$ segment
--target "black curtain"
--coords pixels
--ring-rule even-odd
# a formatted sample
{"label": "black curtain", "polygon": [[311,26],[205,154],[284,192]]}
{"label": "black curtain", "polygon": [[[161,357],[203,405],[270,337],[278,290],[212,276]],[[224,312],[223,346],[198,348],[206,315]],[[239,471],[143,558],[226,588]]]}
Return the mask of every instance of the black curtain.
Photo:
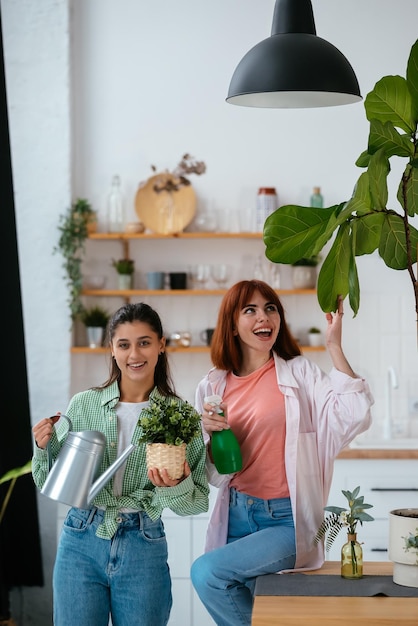
{"label": "black curtain", "polygon": [[[32,457],[32,438],[26,363],[16,227],[6,94],[1,16],[0,17],[1,66],[0,71],[0,178],[2,226],[1,250],[2,284],[2,359],[3,363],[2,384],[2,405],[0,423],[0,477],[10,469],[24,465]],[[17,479],[5,516],[0,526],[0,619],[9,617],[8,593],[12,586],[44,586],[36,493],[31,473]],[[4,500],[9,483],[0,485],[0,503]],[[36,320],[31,320],[31,327],[36,333]]]}

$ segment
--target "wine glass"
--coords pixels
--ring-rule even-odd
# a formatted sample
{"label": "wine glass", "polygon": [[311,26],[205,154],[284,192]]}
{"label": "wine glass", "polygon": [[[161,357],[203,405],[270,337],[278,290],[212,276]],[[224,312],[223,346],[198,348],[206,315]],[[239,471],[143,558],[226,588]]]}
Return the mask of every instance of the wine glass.
{"label": "wine glass", "polygon": [[219,288],[225,288],[227,282],[229,278],[230,272],[229,266],[226,264],[216,264],[212,266],[212,277],[214,281],[215,281]]}
{"label": "wine glass", "polygon": [[211,273],[211,269],[210,265],[206,264],[197,264],[194,268],[193,275],[193,279],[195,283],[198,288],[205,289],[209,280]]}

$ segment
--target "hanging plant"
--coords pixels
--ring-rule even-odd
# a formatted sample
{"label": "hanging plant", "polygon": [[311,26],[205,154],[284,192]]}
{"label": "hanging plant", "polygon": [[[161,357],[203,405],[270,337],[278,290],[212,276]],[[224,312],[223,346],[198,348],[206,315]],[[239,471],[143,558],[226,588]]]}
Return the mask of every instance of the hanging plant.
{"label": "hanging plant", "polygon": [[66,212],[60,216],[58,228],[60,232],[60,236],[58,241],[58,245],[54,248],[53,253],[60,252],[64,258],[63,267],[65,271],[65,276],[69,290],[69,296],[68,301],[72,321],[76,320],[84,310],[81,298],[82,284],[83,280],[81,266],[85,249],[85,242],[89,233],[94,231],[96,226],[96,213],[87,200],[78,198]]}

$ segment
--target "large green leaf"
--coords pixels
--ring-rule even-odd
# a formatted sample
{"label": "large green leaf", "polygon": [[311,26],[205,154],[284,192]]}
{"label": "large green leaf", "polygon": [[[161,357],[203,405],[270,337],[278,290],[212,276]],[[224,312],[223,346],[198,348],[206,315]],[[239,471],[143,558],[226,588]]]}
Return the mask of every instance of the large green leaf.
{"label": "large green leaf", "polygon": [[345,298],[349,291],[349,269],[351,252],[350,231],[350,225],[344,224],[339,229],[330,251],[324,261],[318,276],[317,288],[318,300],[320,307],[324,312],[335,311],[337,308],[339,294]]}
{"label": "large green leaf", "polygon": [[383,149],[381,149],[371,156],[368,168],[370,192],[372,205],[373,209],[377,210],[386,208],[388,198],[387,179],[390,169],[390,165]]}
{"label": "large green leaf", "polygon": [[0,484],[7,482],[15,478],[17,478],[23,475],[30,473],[32,469],[32,462],[30,459],[25,465],[14,469],[10,470],[6,473],[0,478]]}
{"label": "large green leaf", "polygon": [[366,98],[364,104],[368,121],[375,119],[379,120],[384,124],[389,122],[394,126],[402,129],[406,132],[412,134],[416,127],[413,102],[412,97],[405,79],[399,76],[386,76],[376,83],[374,90],[369,93]]}
{"label": "large green leaf", "polygon": [[397,198],[402,207],[407,212],[408,216],[412,217],[416,214],[418,214],[418,169],[408,164],[400,182],[397,194]]}
{"label": "large green leaf", "polygon": [[406,75],[408,87],[411,94],[413,105],[413,111],[415,122],[418,123],[418,41],[413,44],[408,61]]}
{"label": "large green leaf", "polygon": [[333,215],[336,207],[322,209],[292,205],[286,205],[278,209],[267,218],[264,225],[263,238],[266,249],[265,253],[268,259],[277,263],[291,264],[304,257],[309,257],[314,254],[318,238],[325,232],[329,218]]}
{"label": "large green leaf", "polygon": [[359,256],[371,253],[378,248],[380,242],[383,223],[385,218],[384,212],[374,212],[352,221],[352,226],[355,244],[354,247],[354,255]]}
{"label": "large green leaf", "polygon": [[372,119],[370,123],[370,129],[368,145],[368,150],[369,154],[373,154],[378,150],[382,149],[388,158],[394,155],[402,157],[412,157],[414,154],[414,146],[410,135],[401,135],[396,129],[390,121],[383,124],[380,120]]}
{"label": "large green leaf", "polygon": [[[408,268],[408,260],[406,242],[405,226],[401,217],[395,214],[386,214],[382,227],[382,231],[379,249],[379,253],[387,266],[393,269],[402,270]],[[418,231],[410,225],[409,227],[412,246],[411,252],[413,255],[412,263],[416,263],[416,250],[418,243]]]}

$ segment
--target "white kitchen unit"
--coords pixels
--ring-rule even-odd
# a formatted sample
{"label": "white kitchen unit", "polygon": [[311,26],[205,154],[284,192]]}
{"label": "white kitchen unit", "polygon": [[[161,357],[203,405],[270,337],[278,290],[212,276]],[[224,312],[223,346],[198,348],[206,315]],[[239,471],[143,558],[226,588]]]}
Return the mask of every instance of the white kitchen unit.
{"label": "white kitchen unit", "polygon": [[[393,458],[365,459],[336,459],[333,481],[327,505],[346,507],[347,501],[341,490],[353,491],[356,487],[360,485],[360,495],[364,495],[364,502],[374,506],[366,511],[375,519],[371,522],[366,522],[362,525],[357,524],[357,540],[362,544],[364,561],[388,561],[389,512],[396,508],[418,507],[418,458],[404,459]],[[340,550],[346,539],[345,529],[342,529],[327,556],[328,560],[340,560]]]}

